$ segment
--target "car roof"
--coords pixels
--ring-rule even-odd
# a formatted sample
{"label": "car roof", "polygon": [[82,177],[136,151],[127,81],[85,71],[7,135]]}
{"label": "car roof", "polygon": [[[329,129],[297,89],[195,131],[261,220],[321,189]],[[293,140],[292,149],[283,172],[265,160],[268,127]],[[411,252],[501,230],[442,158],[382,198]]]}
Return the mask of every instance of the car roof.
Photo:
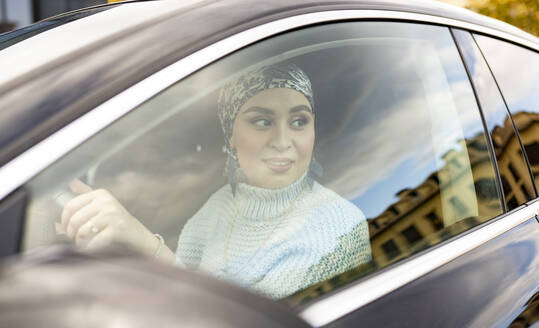
{"label": "car roof", "polygon": [[[39,67],[70,54],[97,47],[106,40],[111,40],[127,33],[143,29],[173,16],[190,16],[205,23],[189,29],[190,36],[203,40],[210,34],[223,30],[216,29],[208,17],[225,21],[230,30],[234,32],[275,19],[308,12],[351,9],[362,10],[376,10],[395,11],[430,15],[457,20],[486,27],[514,35],[537,43],[537,38],[513,26],[468,10],[433,0],[409,0],[405,2],[398,0],[347,0],[343,1],[327,0],[318,1],[306,0],[259,0],[255,1],[237,0],[155,0],[153,1],[129,1],[92,7],[52,17],[37,23],[41,24],[54,20],[60,20],[97,8],[110,8],[40,33],[24,41],[0,51],[0,67],[0,86]],[[209,7],[217,9],[212,15],[206,16],[207,12],[201,8]],[[188,46],[179,40],[178,47]]]}
{"label": "car roof", "polygon": [[[525,39],[529,39],[533,41],[533,37],[511,25],[475,13],[471,11],[434,0],[409,0],[405,2],[393,0],[348,0],[344,1],[326,0],[319,1],[305,0],[260,0],[256,1],[234,0],[207,1],[201,0],[155,0],[153,1],[130,1],[98,6],[58,15],[40,22],[41,24],[55,20],[61,20],[99,7],[111,9],[87,16],[36,35],[21,44],[16,44],[0,52],[0,57],[13,59],[0,61],[0,85],[14,78],[65,55],[131,30],[138,30],[177,14],[186,14],[197,16],[197,8],[205,7],[210,3],[218,3],[219,11],[223,13],[218,19],[225,19],[230,27],[239,27],[250,21],[254,22],[267,17],[287,16],[310,8],[321,11],[326,10],[355,9],[397,11],[433,15],[467,22],[506,32]],[[205,27],[199,26],[192,32],[203,31],[212,28],[211,21],[205,20]],[[232,12],[240,12],[241,15],[231,15]]]}
{"label": "car roof", "polygon": [[[252,8],[253,4],[260,3],[264,5],[259,9],[278,11],[283,11],[306,6],[316,7],[320,9],[331,6],[354,6],[358,9],[385,10],[402,11],[407,12],[428,14],[448,18],[460,20],[500,30],[518,35],[525,38],[530,36],[530,35],[511,25],[503,22],[474,12],[460,7],[435,0],[409,0],[405,1],[399,0],[347,0],[343,1],[329,0],[321,0],[317,1],[307,0],[277,0],[271,1],[220,0],[211,2],[221,2],[224,10],[245,7],[253,9],[245,13],[244,19],[255,18],[262,13]],[[188,10],[194,7],[201,7],[207,4],[208,1],[198,0],[184,1],[186,0],[131,0],[118,3],[105,4],[60,14],[45,20],[56,19],[70,15],[93,8],[123,5],[145,2],[152,3],[167,2],[166,6],[171,6],[172,9],[179,5],[182,10]],[[238,17],[230,16],[226,16],[232,20],[234,20]]]}
{"label": "car roof", "polygon": [[[259,25],[290,17],[324,11],[360,10],[381,13],[399,12],[433,16],[468,23],[468,27],[481,26],[526,40],[533,45],[538,45],[537,38],[505,23],[479,15],[467,10],[435,1],[417,0],[403,2],[392,0],[258,0],[254,1],[238,0],[159,0],[142,2],[138,1],[125,2],[68,24],[65,28],[61,26],[30,38],[12,46],[0,52],[0,70],[4,76],[0,85],[0,129],[3,133],[0,137],[0,165],[4,164],[22,152],[76,118],[139,81],[196,51],[225,38]],[[83,12],[79,11],[57,16],[50,19],[60,19]],[[24,53],[24,65],[14,59],[19,53]],[[122,13],[123,20],[115,20],[115,13]],[[25,53],[25,44],[33,45]],[[8,68],[11,66],[29,66],[25,68]],[[81,35],[85,35],[84,40],[77,40]],[[48,46],[48,42],[54,43],[55,47]]]}

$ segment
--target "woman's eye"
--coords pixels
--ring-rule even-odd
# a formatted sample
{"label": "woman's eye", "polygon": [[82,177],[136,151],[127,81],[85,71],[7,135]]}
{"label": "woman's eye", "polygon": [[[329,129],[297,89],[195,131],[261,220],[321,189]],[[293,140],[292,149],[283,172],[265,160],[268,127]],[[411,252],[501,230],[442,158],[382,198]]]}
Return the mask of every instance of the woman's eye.
{"label": "woman's eye", "polygon": [[303,117],[299,117],[292,120],[290,124],[291,124],[292,127],[296,128],[300,128],[306,125],[309,121],[307,118]]}
{"label": "woman's eye", "polygon": [[266,127],[271,125],[271,121],[267,119],[263,118],[258,118],[251,120],[251,124],[255,125],[257,127]]}

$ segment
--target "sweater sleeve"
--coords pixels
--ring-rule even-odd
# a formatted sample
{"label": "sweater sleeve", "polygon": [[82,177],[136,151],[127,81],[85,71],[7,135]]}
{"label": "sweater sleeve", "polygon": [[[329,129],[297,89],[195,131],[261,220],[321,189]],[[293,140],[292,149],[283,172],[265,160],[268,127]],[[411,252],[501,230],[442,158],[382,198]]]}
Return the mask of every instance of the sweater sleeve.
{"label": "sweater sleeve", "polygon": [[208,235],[209,226],[207,220],[205,220],[204,211],[200,210],[185,224],[180,235],[176,252],[176,259],[175,264],[180,267],[194,270],[197,269],[203,254],[204,248],[207,242],[205,237]]}
{"label": "sweater sleeve", "polygon": [[198,269],[200,263],[206,247],[211,240],[208,240],[216,226],[219,216],[223,216],[223,203],[227,201],[227,190],[225,186],[212,195],[202,207],[187,221],[180,234],[177,247],[175,265],[181,267],[193,270]]}

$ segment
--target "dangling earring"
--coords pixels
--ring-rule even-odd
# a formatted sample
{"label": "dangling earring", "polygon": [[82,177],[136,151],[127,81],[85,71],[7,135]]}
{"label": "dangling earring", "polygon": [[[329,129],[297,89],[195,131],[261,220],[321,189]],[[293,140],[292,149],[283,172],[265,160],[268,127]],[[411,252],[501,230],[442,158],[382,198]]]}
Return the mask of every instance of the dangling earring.
{"label": "dangling earring", "polygon": [[227,177],[228,182],[231,186],[233,195],[235,195],[237,184],[243,182],[247,180],[245,175],[241,169],[239,163],[235,149],[227,149],[227,155],[228,153],[227,160],[225,170],[225,174]]}

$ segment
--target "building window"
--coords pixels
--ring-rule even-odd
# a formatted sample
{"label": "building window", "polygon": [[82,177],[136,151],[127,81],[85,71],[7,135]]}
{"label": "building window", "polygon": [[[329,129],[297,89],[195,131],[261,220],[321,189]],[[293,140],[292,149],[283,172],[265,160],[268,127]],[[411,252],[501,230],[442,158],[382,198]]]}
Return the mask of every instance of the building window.
{"label": "building window", "polygon": [[507,201],[508,209],[510,210],[515,208],[518,207],[518,202],[516,200],[515,196],[513,196]]}
{"label": "building window", "polygon": [[467,213],[468,209],[465,205],[460,199],[456,197],[453,197],[449,199],[451,203],[459,215],[464,215]]}
{"label": "building window", "polygon": [[534,166],[539,164],[539,143],[535,142],[534,143],[527,145],[525,145],[526,154],[527,154],[530,165]]}
{"label": "building window", "polygon": [[440,217],[439,217],[434,211],[427,214],[426,217],[429,220],[433,227],[436,231],[440,230],[444,228],[444,225]]}
{"label": "building window", "polygon": [[388,260],[391,260],[399,255],[401,252],[399,248],[396,244],[396,243],[391,239],[386,242],[382,244],[382,248],[387,257]]}
{"label": "building window", "polygon": [[[487,201],[498,198],[498,193],[496,189],[496,183],[494,179],[487,178],[483,178],[478,180],[477,180],[474,185],[475,189],[473,189],[481,199]],[[506,180],[505,182],[502,183],[506,183]],[[503,182],[503,177],[502,180]]]}
{"label": "building window", "polygon": [[459,168],[463,167],[462,166],[456,158],[452,158],[450,161],[450,163],[454,165],[455,167]]}
{"label": "building window", "polygon": [[410,245],[411,245],[422,239],[422,236],[420,232],[416,229],[414,225],[412,225],[410,226],[401,232],[407,240]]}
{"label": "building window", "polygon": [[399,214],[399,211],[394,207],[396,206],[390,206],[388,210],[396,216],[400,215]]}
{"label": "building window", "polygon": [[532,198],[524,185],[521,185],[520,188],[522,192],[523,193],[526,200],[532,199]]}
{"label": "building window", "polygon": [[482,141],[479,141],[475,140],[469,143],[469,147],[470,147],[476,150],[482,151],[486,151],[488,150],[486,142]]}
{"label": "building window", "polygon": [[518,182],[520,179],[520,177],[518,173],[511,163],[510,162],[508,167],[515,181]]}
{"label": "building window", "polygon": [[512,187],[511,186],[503,174],[499,177],[501,177],[502,185],[504,193],[505,197],[506,196],[512,191]]}

